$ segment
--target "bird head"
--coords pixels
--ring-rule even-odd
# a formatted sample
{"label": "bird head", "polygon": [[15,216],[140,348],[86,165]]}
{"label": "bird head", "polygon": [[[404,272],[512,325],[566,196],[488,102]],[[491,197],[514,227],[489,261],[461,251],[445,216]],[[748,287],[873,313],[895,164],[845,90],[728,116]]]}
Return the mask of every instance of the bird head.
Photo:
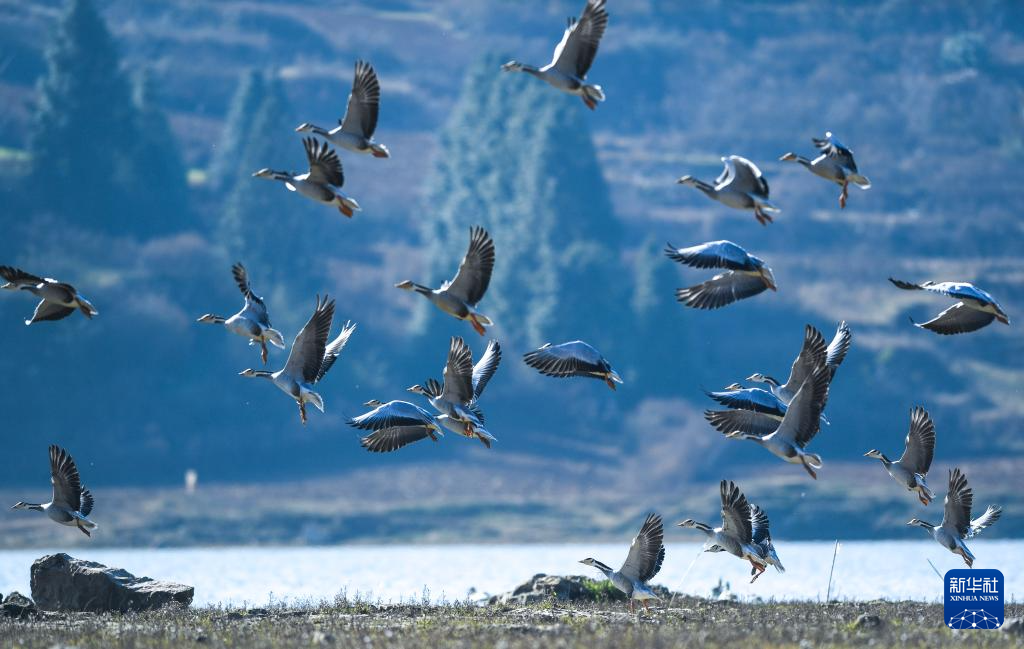
{"label": "bird head", "polygon": [[299,125],[295,130],[295,132],[312,132],[315,128],[313,124],[306,122]]}
{"label": "bird head", "polygon": [[40,509],[42,508],[39,505],[35,505],[30,503],[18,502],[10,508],[13,510]]}
{"label": "bird head", "polygon": [[755,373],[751,375],[745,380],[749,381],[762,383],[766,383],[770,385],[779,385],[778,381],[771,377],[760,373]]}
{"label": "bird head", "polygon": [[1008,316],[998,305],[994,305],[996,319],[1003,324],[1010,325],[1010,320]]}
{"label": "bird head", "polygon": [[595,559],[589,557],[579,561],[579,563],[590,566],[595,566],[597,562]]}
{"label": "bird head", "polygon": [[792,152],[788,152],[779,158],[780,161],[793,161],[797,159],[797,155]]}
{"label": "bird head", "polygon": [[429,397],[432,396],[422,385],[416,384],[406,389],[411,393],[418,394]]}
{"label": "bird head", "polygon": [[373,407],[375,408],[384,405],[384,403],[380,401],[375,399],[371,399],[363,404],[364,406],[369,407]]}
{"label": "bird head", "polygon": [[927,522],[917,518],[915,518],[905,523],[909,526],[916,526],[921,527],[926,529],[930,529],[934,527],[934,526]]}
{"label": "bird head", "polygon": [[274,174],[273,170],[268,168],[264,168],[252,173],[253,177],[266,178],[273,178]]}
{"label": "bird head", "polygon": [[259,375],[255,369],[248,368],[239,373],[240,376],[251,377],[255,377]]}
{"label": "bird head", "polygon": [[761,276],[767,287],[773,291],[777,291],[777,288],[773,274],[770,268],[766,266],[762,266],[759,270]]}
{"label": "bird head", "polygon": [[218,316],[211,314],[205,314],[197,319],[197,322],[204,323],[218,323]]}
{"label": "bird head", "polygon": [[397,288],[405,290],[413,290],[415,285],[412,281],[408,280],[407,279],[394,285]]}
{"label": "bird head", "polygon": [[877,459],[881,460],[883,457],[882,453],[876,449],[872,449],[864,454],[864,457],[868,457]]}

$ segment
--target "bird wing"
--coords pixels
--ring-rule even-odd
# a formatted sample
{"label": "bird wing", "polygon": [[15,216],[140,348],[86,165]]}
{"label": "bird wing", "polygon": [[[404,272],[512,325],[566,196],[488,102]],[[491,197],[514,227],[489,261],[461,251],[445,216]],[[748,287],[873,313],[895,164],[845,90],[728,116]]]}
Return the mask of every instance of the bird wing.
{"label": "bird wing", "polygon": [[472,383],[474,399],[480,398],[487,384],[494,374],[500,363],[502,356],[500,344],[495,340],[490,340],[484,353],[473,367],[472,378]]}
{"label": "bird wing", "polygon": [[752,270],[754,266],[748,253],[741,247],[729,241],[722,240],[709,242],[686,248],[677,249],[668,242],[665,252],[668,257],[673,260],[695,268],[724,268],[734,270]]}
{"label": "bird wing", "polygon": [[926,475],[932,462],[935,443],[935,429],[934,424],[927,411],[920,407],[914,407],[911,412],[910,428],[906,440],[905,451],[898,461],[900,465],[917,474]]}
{"label": "bird wing", "polygon": [[339,122],[343,132],[350,133],[368,139],[372,138],[377,124],[380,98],[380,88],[377,76],[374,69],[367,61],[356,61],[352,87],[345,115]]}
{"label": "bird wing", "polygon": [[37,304],[32,317],[26,324],[30,324],[42,321],[54,321],[63,319],[75,311],[76,307],[68,307],[54,302],[50,302],[46,300],[42,300]]}
{"label": "bird wing", "polygon": [[843,145],[830,133],[826,133],[825,139],[812,138],[814,145],[823,153],[854,173],[858,172],[856,164],[851,150]]}
{"label": "bird wing", "polygon": [[90,515],[94,506],[94,498],[90,491],[83,486],[80,493],[81,508],[80,506],[79,512],[81,515],[86,517]]}
{"label": "bird wing", "polygon": [[1002,507],[990,505],[982,515],[971,521],[968,532],[967,537],[971,538],[977,535],[984,529],[992,525],[1000,519],[1002,511]]}
{"label": "bird wing", "polygon": [[826,349],[826,358],[825,363],[835,371],[845,358],[852,343],[852,332],[845,321],[841,321],[837,328],[836,334]]}
{"label": "bird wing", "polygon": [[323,362],[335,308],[335,301],[326,296],[321,300],[317,295],[317,303],[313,314],[295,338],[283,373],[311,385],[318,379]]}
{"label": "bird wing", "polygon": [[456,275],[450,282],[446,282],[440,289],[474,307],[483,297],[488,287],[493,269],[495,258],[494,243],[487,231],[478,226],[473,226],[470,232],[471,236],[469,246]]}
{"label": "bird wing", "polygon": [[994,314],[975,309],[962,302],[958,302],[946,309],[929,321],[922,323],[913,322],[917,327],[929,330],[942,335],[951,335],[971,332],[983,328],[992,322],[995,318]]}
{"label": "bird wing", "polygon": [[760,170],[755,164],[743,157],[732,155],[725,158],[726,170],[720,178],[720,186],[729,185],[735,190],[765,198],[769,196],[769,187]]}
{"label": "bird wing", "polygon": [[726,410],[722,411],[706,410],[704,416],[713,427],[723,434],[727,434],[738,431],[761,437],[771,434],[779,428],[782,418],[749,410]]}
{"label": "bird wing", "polygon": [[659,571],[663,562],[665,553],[663,541],[663,522],[659,515],[652,513],[647,516],[639,532],[632,542],[626,559],[619,571],[623,576],[640,583],[645,583],[654,577]]}
{"label": "bird wing", "polygon": [[752,539],[754,543],[760,545],[765,541],[770,539],[770,525],[768,517],[765,511],[756,505],[750,505],[751,517]]}
{"label": "bird wing", "polygon": [[547,344],[536,350],[524,354],[524,361],[531,367],[548,376],[564,378],[575,376],[590,376],[605,372],[606,361],[602,364],[603,359],[598,352],[591,347],[582,347],[583,343],[578,341],[554,346]]}
{"label": "bird wing", "polygon": [[788,409],[779,426],[777,433],[781,437],[803,448],[810,442],[817,433],[821,423],[820,416],[827,400],[831,371],[827,366],[821,365],[803,384],[789,405]]}
{"label": "bird wing", "polygon": [[944,501],[944,509],[943,526],[951,527],[955,529],[961,538],[965,538],[969,534],[971,521],[970,517],[973,504],[973,493],[968,483],[965,475],[960,472],[959,468],[955,468],[950,471],[948,491]]}
{"label": "bird wing", "polygon": [[765,390],[754,389],[747,389],[712,392],[705,392],[709,397],[718,403],[732,409],[740,409],[773,415],[780,418],[785,414],[787,406],[773,394]]}
{"label": "bird wing", "polygon": [[600,41],[606,29],[608,17],[605,7],[605,0],[588,0],[586,5],[578,21],[571,18],[561,40],[555,49],[552,61],[554,68],[564,74],[584,79],[590,68],[596,55]]}
{"label": "bird wing", "polygon": [[0,277],[9,282],[18,285],[36,285],[46,282],[43,278],[30,274],[18,268],[7,266],[0,266]]}
{"label": "bird wing", "polygon": [[326,374],[330,370],[356,328],[356,324],[347,321],[337,337],[330,343],[326,346],[323,358],[318,373],[317,371],[316,382],[319,382]]}
{"label": "bird wing", "polygon": [[309,166],[309,175],[307,180],[315,184],[324,184],[342,187],[344,183],[344,178],[342,166],[336,152],[325,142],[319,142],[314,138],[310,137],[303,140]]}
{"label": "bird wing", "polygon": [[472,378],[474,369],[471,350],[461,337],[456,336],[451,339],[447,360],[443,373],[443,389],[440,397],[447,402],[465,405],[472,401],[474,397]]}
{"label": "bird wing", "polygon": [[730,270],[715,276],[709,280],[697,285],[676,290],[676,299],[687,306],[700,309],[716,309],[756,295],[766,290],[768,286],[761,276],[749,273]]}
{"label": "bird wing", "polygon": [[720,484],[721,506],[721,512],[723,523],[723,532],[739,539],[741,543],[750,543],[752,539],[751,510],[747,500],[736,484],[731,481],[722,480]]}
{"label": "bird wing", "polygon": [[271,327],[268,312],[263,299],[252,291],[252,290],[245,266],[239,262],[232,265],[232,273],[235,280],[246,301],[246,306],[258,322],[265,327]]}
{"label": "bird wing", "polygon": [[402,426],[394,426],[378,430],[360,439],[361,446],[371,452],[380,453],[392,452],[413,443],[431,436],[430,429],[422,425],[406,425]]}
{"label": "bird wing", "polygon": [[414,426],[423,426],[427,423],[431,422],[435,419],[428,413],[414,404],[403,401],[392,401],[376,407],[369,412],[351,419],[347,423],[351,426],[363,430],[370,430],[375,431],[393,427]]}
{"label": "bird wing", "polygon": [[81,497],[82,489],[78,470],[70,454],[65,449],[52,444],[49,448],[51,471],[52,495],[52,501],[55,505],[73,512],[78,512],[81,507]]}
{"label": "bird wing", "polygon": [[827,348],[822,335],[816,328],[808,324],[805,328],[805,335],[800,352],[792,364],[789,378],[783,387],[790,391],[798,389],[803,385],[807,378],[811,376],[817,368],[826,364],[827,358]]}

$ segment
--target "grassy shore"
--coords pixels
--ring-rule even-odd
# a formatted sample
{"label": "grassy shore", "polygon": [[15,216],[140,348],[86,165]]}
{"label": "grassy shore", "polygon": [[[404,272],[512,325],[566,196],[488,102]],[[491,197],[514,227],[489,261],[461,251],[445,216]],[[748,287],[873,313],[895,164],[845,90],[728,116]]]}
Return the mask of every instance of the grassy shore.
{"label": "grassy shore", "polygon": [[[621,602],[587,603],[547,602],[531,606],[417,605],[377,605],[340,599],[331,603],[243,610],[208,608],[125,615],[46,614],[29,621],[0,620],[0,643],[5,647],[46,648],[57,646],[86,648],[246,647],[251,649],[318,646],[446,649],[469,647],[557,647],[590,649],[684,647],[853,647],[868,646],[937,649],[943,647],[991,647],[1020,646],[1022,638],[1000,631],[954,631],[942,626],[942,606],[909,602],[767,603],[754,604],[711,601],[687,597],[676,599],[640,615],[629,615]],[[1024,614],[1024,605],[1007,606],[1007,618]]]}

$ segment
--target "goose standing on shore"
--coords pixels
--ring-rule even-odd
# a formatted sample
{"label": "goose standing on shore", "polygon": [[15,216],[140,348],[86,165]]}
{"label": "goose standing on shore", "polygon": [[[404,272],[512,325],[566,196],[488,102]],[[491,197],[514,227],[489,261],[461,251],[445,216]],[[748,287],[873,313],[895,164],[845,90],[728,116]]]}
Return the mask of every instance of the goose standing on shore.
{"label": "goose standing on shore", "polygon": [[555,345],[547,343],[538,349],[524,354],[524,362],[544,375],[559,378],[565,378],[581,376],[602,379],[614,391],[617,383],[622,384],[623,380],[596,348],[585,342],[578,340]]}
{"label": "goose standing on shore", "polygon": [[934,540],[951,552],[961,556],[968,567],[972,567],[975,557],[966,546],[963,540],[970,539],[999,520],[1002,511],[999,506],[990,505],[983,514],[976,519],[971,520],[971,513],[973,505],[973,490],[969,487],[966,477],[957,467],[950,471],[948,492],[944,502],[944,516],[941,524],[936,526],[917,518],[910,520],[907,525],[923,527],[931,535]]}
{"label": "goose standing on shore", "polygon": [[249,339],[251,345],[260,344],[262,362],[266,365],[268,358],[267,342],[281,349],[286,348],[282,334],[272,327],[266,306],[262,298],[253,292],[244,266],[240,262],[232,265],[232,274],[246,302],[242,310],[229,318],[207,313],[199,318],[197,322],[224,325],[229,331]]}
{"label": "goose standing on shore", "polygon": [[579,96],[590,110],[595,110],[597,103],[605,100],[605,96],[600,86],[586,83],[586,76],[593,62],[607,25],[608,15],[605,9],[605,0],[588,0],[578,21],[570,16],[562,39],[556,47],[552,60],[548,65],[539,68],[513,60],[502,65],[503,71],[521,71],[532,75],[565,92]]}
{"label": "goose standing on shore", "polygon": [[64,449],[55,445],[50,445],[49,450],[52,490],[52,497],[50,503],[40,504],[18,502],[11,509],[42,511],[52,520],[63,525],[76,527],[87,536],[91,536],[90,530],[97,529],[97,524],[88,519],[94,504],[93,496],[81,483],[78,470],[71,455]]}
{"label": "goose standing on shore", "polygon": [[931,320],[919,324],[911,318],[911,322],[917,327],[929,330],[942,335],[949,335],[972,332],[989,325],[994,319],[1009,326],[1010,320],[997,301],[988,293],[970,283],[962,282],[944,282],[938,283],[931,281],[917,284],[889,278],[890,283],[903,290],[923,290],[943,295],[959,300],[958,303],[946,309]]}
{"label": "goose standing on shore", "polygon": [[830,381],[847,354],[852,342],[852,333],[846,322],[841,321],[832,340],[826,347],[822,333],[811,325],[806,325],[804,341],[798,356],[792,363],[790,376],[785,384],[781,384],[773,377],[760,373],[756,373],[748,377],[747,380],[766,384],[770,392],[779,398],[787,406],[793,399],[805,380],[819,365],[824,364],[830,369]]}
{"label": "goose standing on shore", "polygon": [[651,512],[647,517],[638,534],[633,540],[627,557],[621,568],[617,572],[605,564],[593,558],[583,559],[580,563],[596,568],[604,574],[616,588],[626,594],[630,611],[634,611],[634,601],[640,601],[647,610],[649,600],[660,599],[648,585],[649,581],[657,575],[661,568],[665,555],[663,524],[660,516]]}
{"label": "goose standing on shore", "polygon": [[443,371],[443,385],[431,378],[422,386],[418,384],[410,387],[408,391],[424,396],[439,413],[447,416],[444,422],[448,429],[467,437],[479,439],[488,449],[496,438],[485,429],[485,417],[476,402],[501,361],[500,345],[494,340],[490,341],[479,361],[474,365],[470,348],[461,337],[452,337],[446,364]]}
{"label": "goose standing on shore", "polygon": [[276,180],[283,182],[288,189],[317,202],[335,206],[341,213],[350,218],[361,209],[358,203],[343,192],[341,188],[344,184],[344,176],[341,163],[335,151],[325,143],[319,143],[313,138],[304,138],[303,142],[310,170],[302,175],[296,172],[283,172],[265,168],[253,173],[254,177]]}
{"label": "goose standing on shore", "polygon": [[812,138],[812,142],[821,152],[819,156],[811,160],[791,152],[784,154],[779,160],[784,161],[794,161],[804,166],[814,174],[840,185],[842,189],[839,199],[841,209],[845,208],[848,192],[848,185],[852,182],[865,191],[872,186],[868,178],[859,173],[851,150],[840,143],[831,132],[826,132],[824,139]]}
{"label": "goose standing on shore", "polygon": [[17,268],[6,266],[0,266],[0,275],[6,282],[0,289],[27,291],[40,298],[31,319],[25,321],[26,326],[38,322],[59,320],[65,318],[76,310],[80,310],[84,316],[90,319],[99,313],[94,306],[80,294],[72,285],[49,278],[37,277]]}
{"label": "goose standing on shore", "polygon": [[495,250],[493,241],[487,231],[476,225],[470,229],[470,244],[454,279],[447,281],[439,288],[435,289],[406,280],[394,286],[404,290],[412,290],[424,296],[440,309],[458,319],[468,321],[480,336],[485,335],[485,327],[493,325],[491,319],[475,310],[477,305],[483,297],[489,285],[495,261]]}
{"label": "goose standing on shore", "polygon": [[241,371],[240,376],[268,379],[297,402],[300,414],[300,420],[303,425],[307,423],[306,403],[311,403],[324,413],[324,400],[313,388],[329,371],[356,328],[355,324],[347,322],[335,339],[328,344],[336,303],[326,295],[322,301],[318,295],[316,305],[312,316],[296,337],[284,368],[275,372],[271,372],[248,369]]}
{"label": "goose standing on shore", "polygon": [[343,118],[339,120],[339,126],[329,131],[310,123],[304,123],[296,128],[296,132],[311,132],[340,147],[356,153],[370,154],[378,158],[389,158],[389,152],[386,146],[372,141],[378,119],[380,95],[380,88],[375,69],[367,62],[359,60],[355,64],[354,76],[346,112]]}
{"label": "goose standing on shore", "polygon": [[891,477],[908,490],[916,492],[921,503],[926,506],[933,500],[934,494],[926,484],[926,477],[933,459],[935,440],[935,427],[927,411],[920,407],[916,407],[911,410],[910,428],[906,439],[904,452],[898,460],[892,461],[883,453],[876,449],[869,450],[864,456],[879,459]]}
{"label": "goose standing on shore", "polygon": [[822,468],[822,460],[819,454],[805,452],[805,448],[818,432],[821,423],[820,416],[827,400],[831,370],[822,364],[804,382],[776,430],[764,436],[745,432],[734,427],[729,415],[737,411],[725,411],[725,417],[722,412],[706,411],[705,417],[713,427],[730,439],[742,439],[754,441],[788,463],[800,464],[812,478],[817,479],[815,470]]}
{"label": "goose standing on shore", "polygon": [[392,452],[417,441],[428,438],[436,442],[439,436],[443,436],[441,420],[420,407],[406,401],[396,400],[384,403],[374,399],[363,404],[374,409],[369,412],[348,420],[347,424],[358,429],[372,431],[370,435],[361,438],[361,446],[371,452],[381,453]]}
{"label": "goose standing on shore", "polygon": [[720,481],[720,493],[722,525],[716,528],[693,519],[687,519],[677,524],[678,527],[697,529],[708,537],[703,548],[705,552],[725,552],[750,562],[755,574],[751,582],[755,581],[765,569],[767,562],[761,555],[762,550],[754,545],[752,515],[751,508],[745,496],[734,482],[724,480]]}
{"label": "goose standing on shore", "polygon": [[767,289],[777,290],[772,270],[759,258],[750,254],[737,244],[726,240],[719,240],[679,249],[668,243],[665,252],[670,259],[695,268],[723,268],[727,270],[700,284],[676,290],[676,300],[687,306],[700,309],[716,309],[759,294]]}
{"label": "goose standing on shore", "polygon": [[697,188],[710,198],[735,209],[752,210],[757,221],[765,226],[774,220],[768,213],[781,211],[769,199],[769,187],[760,170],[753,162],[740,156],[732,155],[720,158],[726,167],[712,185],[688,175],[678,178],[677,183]]}

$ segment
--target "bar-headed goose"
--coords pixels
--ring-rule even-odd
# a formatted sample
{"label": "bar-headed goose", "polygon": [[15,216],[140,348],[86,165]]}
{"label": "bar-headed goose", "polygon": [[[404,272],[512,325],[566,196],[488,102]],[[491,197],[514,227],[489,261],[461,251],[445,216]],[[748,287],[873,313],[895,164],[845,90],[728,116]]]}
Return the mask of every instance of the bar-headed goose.
{"label": "bar-headed goose", "polygon": [[917,492],[919,500],[926,506],[933,500],[934,494],[926,484],[926,477],[933,459],[935,440],[935,427],[927,411],[920,407],[916,407],[911,410],[910,428],[906,439],[904,452],[898,460],[892,461],[883,453],[876,449],[869,450],[864,456],[879,459],[892,478],[908,490]]}
{"label": "bar-headed goose", "polygon": [[824,364],[829,368],[833,378],[839,366],[843,362],[852,342],[852,332],[844,320],[838,326],[832,341],[826,347],[822,333],[811,325],[805,325],[805,336],[800,352],[792,364],[790,376],[785,384],[781,384],[773,377],[760,373],[756,373],[748,377],[747,380],[766,384],[769,390],[783,402],[788,405],[792,400],[804,381],[819,365]]}
{"label": "bar-headed goose", "polygon": [[948,492],[944,502],[944,516],[941,524],[937,526],[916,518],[908,521],[907,525],[918,526],[927,530],[934,540],[954,554],[959,554],[970,568],[973,564],[975,557],[963,541],[973,537],[999,520],[1002,510],[999,506],[989,505],[984,513],[972,521],[971,516],[973,504],[973,494],[966,477],[957,467],[950,471]]}
{"label": "bar-headed goose", "polygon": [[358,429],[372,431],[370,435],[361,438],[361,446],[372,452],[381,453],[392,452],[417,441],[428,438],[436,442],[443,433],[440,420],[422,408],[406,401],[396,400],[385,403],[376,400],[372,400],[363,405],[374,408],[369,412],[348,420],[348,424]]}
{"label": "bar-headed goose", "polygon": [[545,344],[538,349],[527,353],[523,357],[526,364],[547,376],[565,378],[581,376],[602,379],[614,391],[617,383],[622,384],[623,380],[596,348],[580,340],[576,340],[557,345]]}
{"label": "bar-headed goose", "polygon": [[78,470],[70,454],[64,449],[55,445],[50,445],[49,450],[52,490],[52,497],[50,503],[40,504],[18,502],[11,509],[23,509],[45,512],[49,519],[63,525],[76,527],[87,536],[91,536],[90,530],[97,529],[97,524],[88,519],[94,504],[93,496],[81,483]]}
{"label": "bar-headed goose", "polygon": [[716,309],[759,294],[767,289],[777,290],[772,270],[759,258],[750,254],[737,244],[726,240],[719,240],[679,249],[668,243],[665,252],[670,259],[695,268],[723,268],[727,270],[700,284],[676,290],[676,300],[687,306],[702,309]]}
{"label": "bar-headed goose", "polygon": [[[805,448],[817,433],[820,427],[820,416],[827,400],[831,371],[826,365],[820,365],[805,381],[790,404],[785,415],[776,430],[766,435],[756,435],[732,428],[730,420],[719,417],[720,413],[709,411],[704,415],[714,427],[731,439],[744,439],[754,441],[787,462],[802,465],[810,476],[816,480],[815,469],[821,469],[822,461],[820,455],[806,452]],[[744,411],[725,411],[729,413]]]}
{"label": "bar-headed goose", "polygon": [[478,334],[485,335],[485,327],[493,325],[491,319],[476,310],[476,306],[483,297],[489,285],[495,261],[495,250],[493,241],[487,231],[480,226],[470,228],[470,244],[454,279],[447,281],[437,290],[406,280],[395,285],[396,288],[415,291],[424,296],[443,311],[456,318],[470,323]]}
{"label": "bar-headed goose", "polygon": [[605,0],[588,0],[578,21],[570,16],[562,39],[555,48],[552,60],[548,65],[539,68],[513,60],[502,65],[503,71],[520,71],[528,73],[567,93],[579,96],[588,108],[595,109],[598,102],[604,101],[605,96],[600,86],[586,83],[586,76],[595,58],[599,44],[607,25],[608,15],[605,9]]}
{"label": "bar-headed goose", "polygon": [[[726,411],[707,411],[706,417],[714,423],[716,428],[721,427],[761,436],[767,435],[777,429],[788,409],[787,405],[771,392],[758,388],[744,388],[736,383],[721,391],[706,393],[709,397],[730,409]],[[829,424],[827,419],[823,413],[821,419],[822,423]]]}
{"label": "bar-headed goose", "polygon": [[931,281],[917,284],[889,278],[894,285],[905,290],[925,290],[959,300],[959,302],[943,311],[931,320],[918,324],[911,317],[911,321],[915,326],[944,335],[950,335],[971,332],[985,327],[994,320],[1009,325],[1011,321],[996,300],[988,293],[970,283],[962,282],[944,282],[938,283]]}
{"label": "bar-headed goose", "polygon": [[322,301],[318,295],[314,313],[296,337],[284,368],[275,372],[260,371],[249,369],[241,371],[241,376],[269,379],[281,390],[293,398],[298,404],[301,424],[305,425],[307,420],[305,404],[310,403],[324,413],[323,397],[312,389],[329,371],[356,328],[355,324],[347,322],[335,339],[328,343],[336,303],[326,295]]}
{"label": "bar-headed goose", "polygon": [[474,366],[472,356],[472,351],[461,337],[452,337],[443,373],[443,385],[430,378],[425,386],[415,385],[407,390],[425,396],[436,410],[448,418],[443,422],[447,428],[464,436],[479,439],[488,449],[496,438],[485,429],[485,417],[476,402],[496,370],[501,359],[500,345],[494,340],[490,341],[484,353]]}
{"label": "bar-headed goose", "polygon": [[206,314],[198,318],[198,322],[224,325],[230,331],[250,340],[250,345],[260,344],[262,362],[266,365],[268,358],[267,342],[284,350],[285,344],[282,334],[272,327],[266,306],[262,298],[253,292],[245,267],[240,262],[232,265],[232,274],[245,300],[243,309],[228,319],[214,314]]}
{"label": "bar-headed goose", "polygon": [[252,176],[281,181],[291,191],[296,192],[312,200],[334,206],[344,215],[351,218],[355,212],[361,209],[358,203],[343,192],[341,188],[344,184],[344,176],[341,163],[335,151],[325,143],[319,143],[313,138],[304,138],[303,142],[309,166],[309,172],[301,174],[294,172],[283,172],[265,168],[255,172]]}
{"label": "bar-headed goose", "polygon": [[[759,557],[765,564],[774,566],[779,573],[784,573],[785,569],[778,556],[771,539],[769,519],[765,511],[756,505],[751,504],[752,544]],[[764,572],[754,565],[751,572],[752,577],[751,584]]]}
{"label": "bar-headed goose", "polygon": [[769,199],[769,187],[759,168],[749,160],[740,156],[731,155],[720,159],[724,164],[724,169],[713,185],[697,179],[690,175],[686,175],[678,179],[676,183],[695,187],[710,198],[735,209],[752,210],[759,223],[766,225],[774,219],[767,213],[781,211]]}
{"label": "bar-headed goose", "polygon": [[353,81],[346,112],[343,118],[339,120],[339,126],[329,131],[310,123],[304,123],[297,127],[296,132],[312,132],[334,144],[352,152],[370,154],[379,158],[389,158],[389,152],[386,146],[372,141],[378,118],[380,95],[380,87],[375,70],[369,62],[356,61]]}
{"label": "bar-headed goose", "polygon": [[6,282],[0,289],[27,291],[40,298],[31,319],[25,320],[26,326],[38,322],[59,320],[65,318],[77,309],[85,316],[90,319],[99,313],[92,304],[82,296],[78,292],[72,285],[49,278],[38,277],[20,269],[8,266],[0,266],[0,275]]}
{"label": "bar-headed goose", "polygon": [[705,552],[725,552],[742,559],[749,561],[756,574],[752,582],[766,569],[767,561],[761,557],[761,550],[754,546],[751,508],[745,496],[734,482],[724,480],[720,481],[720,493],[722,525],[715,528],[708,524],[691,519],[687,519],[677,524],[678,527],[697,529],[707,537],[704,547]]}
{"label": "bar-headed goose", "polygon": [[868,178],[859,173],[854,159],[852,150],[845,146],[830,132],[826,132],[824,139],[812,138],[812,142],[822,153],[812,160],[791,152],[784,154],[779,160],[784,161],[794,161],[804,166],[816,175],[838,184],[842,187],[839,202],[841,209],[845,207],[848,194],[848,186],[851,182],[865,190],[872,186]]}
{"label": "bar-headed goose", "polygon": [[580,563],[596,568],[604,574],[616,588],[626,594],[630,611],[634,611],[634,601],[640,601],[646,609],[650,599],[660,599],[648,585],[649,581],[657,575],[661,568],[665,555],[663,523],[659,515],[652,513],[647,516],[639,532],[632,542],[626,560],[618,571],[593,558],[582,559]]}

